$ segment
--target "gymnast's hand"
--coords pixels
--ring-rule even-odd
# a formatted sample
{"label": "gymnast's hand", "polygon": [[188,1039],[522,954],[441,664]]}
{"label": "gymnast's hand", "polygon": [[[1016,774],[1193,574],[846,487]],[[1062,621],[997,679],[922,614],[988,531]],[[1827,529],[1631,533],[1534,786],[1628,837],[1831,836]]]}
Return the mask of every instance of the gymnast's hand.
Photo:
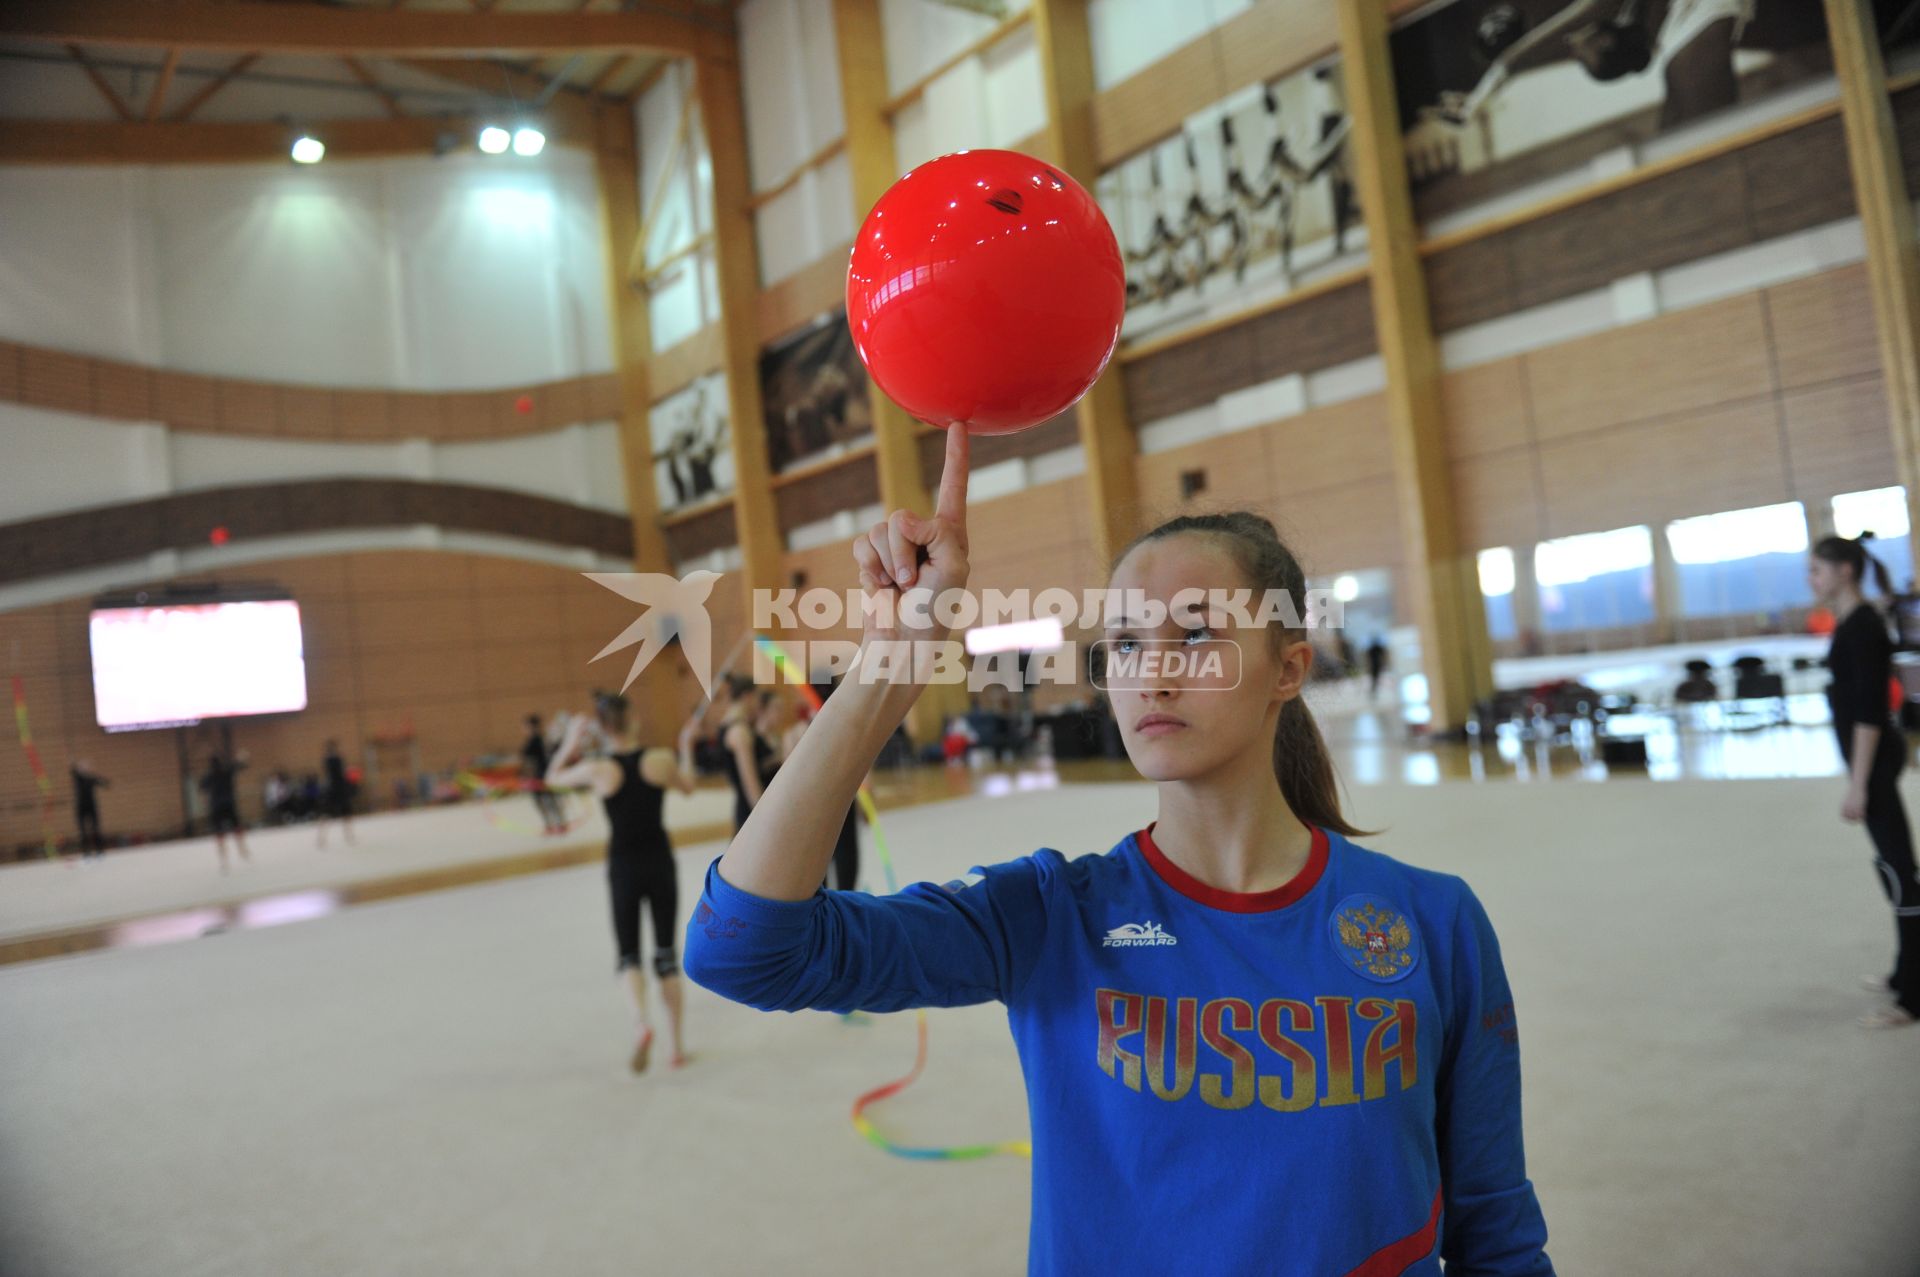
{"label": "gymnast's hand", "polygon": [[[932,614],[931,603],[945,591],[964,589],[969,573],[965,512],[968,471],[969,436],[963,423],[948,426],[945,462],[932,519],[896,509],[887,520],[875,524],[866,535],[855,538],[852,549],[859,568],[861,589],[891,604],[891,608],[864,619],[865,639],[937,641],[946,638],[946,630]],[[908,589],[923,593],[926,616],[910,617],[900,603]]]}
{"label": "gymnast's hand", "polygon": [[1443,101],[1442,106],[1421,108],[1418,119],[1405,135],[1404,144],[1410,176],[1417,181],[1438,177],[1457,170],[1461,163],[1461,145],[1465,122],[1453,113],[1461,107],[1457,101]]}

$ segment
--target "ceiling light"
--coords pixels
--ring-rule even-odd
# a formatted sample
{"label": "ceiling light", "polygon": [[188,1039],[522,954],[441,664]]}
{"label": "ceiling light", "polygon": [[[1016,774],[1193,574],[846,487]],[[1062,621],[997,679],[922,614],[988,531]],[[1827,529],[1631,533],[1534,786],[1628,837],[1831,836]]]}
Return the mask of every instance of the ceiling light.
{"label": "ceiling light", "polygon": [[325,154],[325,145],[319,140],[309,135],[302,135],[293,142],[291,148],[291,157],[295,162],[303,164],[315,164],[321,161]]}
{"label": "ceiling light", "polygon": [[488,154],[502,154],[508,149],[511,139],[507,130],[498,126],[488,125],[481,130],[478,137],[478,146],[481,151]]}
{"label": "ceiling light", "polygon": [[546,140],[545,135],[539,130],[530,126],[523,126],[515,131],[512,140],[512,148],[516,154],[525,157],[531,157],[540,154],[544,147]]}

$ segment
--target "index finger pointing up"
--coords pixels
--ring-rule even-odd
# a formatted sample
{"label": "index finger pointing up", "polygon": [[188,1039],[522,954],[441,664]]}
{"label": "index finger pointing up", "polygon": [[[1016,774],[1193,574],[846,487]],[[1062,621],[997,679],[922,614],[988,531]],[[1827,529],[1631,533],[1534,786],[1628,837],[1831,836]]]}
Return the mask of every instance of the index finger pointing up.
{"label": "index finger pointing up", "polygon": [[955,423],[947,426],[947,435],[945,461],[936,502],[935,517],[964,526],[968,477],[969,433],[965,423]]}

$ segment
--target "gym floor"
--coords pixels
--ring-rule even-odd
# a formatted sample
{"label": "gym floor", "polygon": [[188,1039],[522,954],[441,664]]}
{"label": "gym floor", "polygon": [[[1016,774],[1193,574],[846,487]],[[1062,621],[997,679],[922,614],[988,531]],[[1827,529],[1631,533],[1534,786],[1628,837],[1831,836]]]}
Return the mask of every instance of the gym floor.
{"label": "gym floor", "polygon": [[[766,1016],[690,990],[690,1067],[628,1074],[627,1012],[611,967],[602,871],[585,863],[338,909],[293,925],[224,927],[198,938],[0,965],[0,1121],[7,1201],[0,1204],[0,1252],[29,1274],[525,1272],[837,1273],[885,1266],[957,1273],[1018,1272],[1024,1263],[1028,1184],[1024,1162],[899,1163],[860,1140],[847,1118],[853,1096],[905,1072],[915,1050],[912,1017]],[[1381,780],[1355,783],[1349,805],[1381,851],[1461,874],[1480,891],[1499,930],[1520,1009],[1530,1161],[1561,1270],[1621,1275],[1819,1274],[1900,1277],[1920,1247],[1910,1188],[1920,1170],[1920,1106],[1907,1035],[1860,1032],[1858,975],[1883,968],[1893,939],[1863,834],[1838,823],[1835,779],[1589,779],[1578,759],[1544,784],[1404,780],[1405,760],[1428,752],[1381,744]],[[1110,764],[1042,771],[922,771],[887,797],[883,826],[905,882],[1045,846],[1095,853],[1152,818],[1153,790]],[[874,1115],[897,1138],[936,1145],[1024,1136],[1024,1095],[1002,1013],[993,1006],[934,1013],[927,1074]],[[468,808],[359,821],[359,847],[318,853],[304,828],[256,838],[258,887],[278,891],[460,859],[509,832]],[[247,869],[220,879],[206,845],[180,844],[86,864],[0,870],[0,924],[15,933],[42,874],[103,886],[119,874],[177,877],[139,862],[189,857],[206,899],[242,897]],[[719,842],[688,842],[704,793],[680,817],[683,910]],[[1815,746],[1787,727],[1767,734],[1788,775]],[[1344,720],[1330,726],[1351,777],[1366,729]],[[752,1200],[757,1227],[737,1229],[737,1203]]]}

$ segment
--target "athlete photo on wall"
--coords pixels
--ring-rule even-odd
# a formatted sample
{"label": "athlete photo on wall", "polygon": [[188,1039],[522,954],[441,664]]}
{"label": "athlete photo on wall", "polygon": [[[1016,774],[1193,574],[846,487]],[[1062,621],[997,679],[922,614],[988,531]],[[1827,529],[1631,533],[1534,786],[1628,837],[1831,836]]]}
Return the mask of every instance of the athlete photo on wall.
{"label": "athlete photo on wall", "polygon": [[[1428,216],[1576,167],[1599,153],[1646,140],[1831,71],[1824,12],[1815,0],[1458,0],[1393,32],[1392,52],[1409,168]],[[1913,0],[1871,0],[1883,43],[1888,49],[1912,41],[1920,6]]]}
{"label": "athlete photo on wall", "polygon": [[854,349],[850,332],[842,316],[837,312],[800,335],[763,352],[760,368],[770,464],[777,471],[833,446],[858,439],[872,432],[867,376]]}

